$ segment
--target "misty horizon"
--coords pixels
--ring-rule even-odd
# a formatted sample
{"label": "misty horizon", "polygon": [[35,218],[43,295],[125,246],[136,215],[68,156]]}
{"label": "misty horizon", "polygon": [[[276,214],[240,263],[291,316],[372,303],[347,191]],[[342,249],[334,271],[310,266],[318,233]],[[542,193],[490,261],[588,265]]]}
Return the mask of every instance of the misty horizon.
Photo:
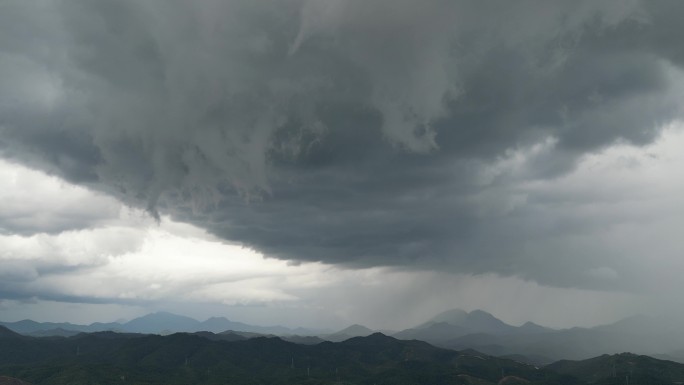
{"label": "misty horizon", "polygon": [[666,319],[678,319],[673,314],[634,314],[602,323],[587,325],[574,325],[563,327],[555,327],[551,325],[540,324],[532,320],[525,320],[521,322],[509,322],[493,313],[480,309],[473,309],[469,311],[457,308],[440,311],[415,324],[405,324],[401,327],[390,328],[385,325],[366,324],[361,320],[351,320],[347,323],[333,324],[302,324],[280,323],[276,321],[269,323],[248,320],[232,317],[228,314],[216,314],[203,317],[198,317],[190,313],[180,313],[167,309],[157,310],[152,312],[139,314],[131,318],[119,318],[115,319],[103,318],[83,321],[69,320],[59,315],[55,315],[49,318],[42,318],[0,319],[0,323],[14,323],[22,321],[34,321],[40,323],[67,323],[79,326],[87,326],[95,324],[107,324],[112,323],[125,324],[134,320],[154,315],[170,315],[190,318],[200,323],[204,323],[213,319],[223,319],[255,326],[266,327],[280,326],[290,329],[301,328],[315,330],[325,330],[332,332],[356,325],[368,327],[372,330],[382,332],[396,332],[418,326],[430,321],[433,317],[443,313],[456,310],[463,311],[467,313],[481,311],[491,315],[509,325],[516,327],[520,327],[526,324],[531,323],[554,330],[563,330],[577,328],[590,328],[606,326],[623,321],[642,317]]}

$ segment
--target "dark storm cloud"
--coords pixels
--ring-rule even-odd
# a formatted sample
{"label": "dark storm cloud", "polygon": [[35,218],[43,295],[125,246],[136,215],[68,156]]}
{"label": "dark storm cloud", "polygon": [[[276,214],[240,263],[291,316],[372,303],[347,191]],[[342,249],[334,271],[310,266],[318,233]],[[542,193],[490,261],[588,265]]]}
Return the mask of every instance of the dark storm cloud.
{"label": "dark storm cloud", "polygon": [[[684,32],[676,17],[684,12],[684,4],[676,1],[642,2],[606,1],[565,2],[385,1],[328,0],[248,1],[188,1],[112,2],[64,1],[39,5],[8,2],[0,13],[0,71],[9,75],[0,81],[0,150],[3,155],[114,195],[126,202],[199,225],[226,239],[243,243],[274,257],[359,266],[392,265],[473,273],[492,272],[517,275],[560,286],[588,285],[584,273],[603,264],[595,255],[547,256],[558,252],[550,246],[528,247],[530,243],[591,230],[592,223],[580,219],[576,226],[554,223],[554,218],[535,211],[534,201],[518,202],[511,186],[520,181],[552,179],[572,169],[580,156],[621,141],[642,145],[653,141],[661,125],[681,117],[676,79],[684,58],[684,47],[674,37]],[[487,171],[517,152],[528,154],[523,172],[514,175],[504,172],[486,178]]]}

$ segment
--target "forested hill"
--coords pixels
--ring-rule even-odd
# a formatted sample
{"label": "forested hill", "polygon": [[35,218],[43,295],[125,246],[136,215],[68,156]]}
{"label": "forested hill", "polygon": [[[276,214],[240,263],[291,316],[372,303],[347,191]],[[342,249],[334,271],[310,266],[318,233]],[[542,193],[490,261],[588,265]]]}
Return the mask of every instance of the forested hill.
{"label": "forested hill", "polygon": [[[563,370],[540,369],[511,360],[486,356],[473,351],[461,352],[437,348],[421,341],[402,341],[377,333],[364,337],[356,337],[339,343],[325,342],[315,345],[302,345],[284,341],[278,338],[257,338],[234,341],[212,340],[199,335],[181,333],[165,336],[108,333],[83,334],[68,338],[31,338],[10,333],[0,334],[0,375],[18,378],[36,385],[47,384],[273,384],[457,384],[480,385],[503,383],[578,385],[595,382],[591,376],[582,376]],[[667,365],[684,366],[659,360]]]}

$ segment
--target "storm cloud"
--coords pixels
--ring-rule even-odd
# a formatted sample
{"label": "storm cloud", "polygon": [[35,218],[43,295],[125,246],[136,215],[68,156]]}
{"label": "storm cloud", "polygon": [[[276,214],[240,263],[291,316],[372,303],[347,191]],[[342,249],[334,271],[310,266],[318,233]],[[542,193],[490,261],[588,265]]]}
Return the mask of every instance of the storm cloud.
{"label": "storm cloud", "polygon": [[393,266],[397,268],[515,276],[553,286],[637,290],[623,280],[619,252],[596,243],[589,235],[614,224],[640,220],[639,208],[580,215],[576,208],[599,199],[622,200],[621,192],[563,191],[547,183],[562,180],[587,158],[616,146],[647,146],[661,137],[662,128],[682,118],[684,47],[677,37],[684,33],[680,19],[684,3],[676,1],[498,1],[320,0],[91,2],[66,0],[37,2],[8,1],[0,8],[0,155],[114,197],[134,207],[196,225],[228,241],[248,246],[270,257],[295,261],[317,261],[349,267]]}

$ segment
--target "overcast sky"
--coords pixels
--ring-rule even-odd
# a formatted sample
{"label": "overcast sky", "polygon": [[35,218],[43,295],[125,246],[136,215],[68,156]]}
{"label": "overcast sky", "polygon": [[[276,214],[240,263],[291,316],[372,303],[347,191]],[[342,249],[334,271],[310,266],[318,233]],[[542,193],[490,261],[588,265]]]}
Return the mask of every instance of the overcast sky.
{"label": "overcast sky", "polygon": [[682,312],[684,207],[684,46],[683,1],[603,0],[569,1],[351,0],[125,0],[101,2],[86,0],[5,1],[0,4],[0,320],[24,319],[82,322],[109,321],[164,310],[204,319],[215,315],[252,323],[335,328],[358,322],[377,328],[405,329],[449,308],[483,309],[514,325],[531,320],[552,327],[597,325],[638,313]]}

